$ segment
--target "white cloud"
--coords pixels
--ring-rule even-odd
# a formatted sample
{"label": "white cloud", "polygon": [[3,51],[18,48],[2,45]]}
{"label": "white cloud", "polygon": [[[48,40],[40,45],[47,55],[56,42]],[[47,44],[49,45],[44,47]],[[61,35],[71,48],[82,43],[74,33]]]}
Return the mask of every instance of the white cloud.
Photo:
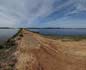
{"label": "white cloud", "polygon": [[[22,20],[27,18],[27,16],[25,15],[27,15],[26,11],[27,13],[26,8],[24,5],[23,0],[0,0],[0,26],[14,26],[15,25]],[[3,20],[3,21],[2,22],[2,20]]]}
{"label": "white cloud", "polygon": [[86,11],[86,0],[76,0],[76,7],[78,11]]}
{"label": "white cloud", "polygon": [[77,12],[85,10],[86,12],[86,0],[69,0],[66,2],[60,5],[56,5],[58,6],[54,8],[53,5],[55,2],[64,1],[62,0],[57,0],[59,1],[55,0],[0,0],[0,26],[14,26],[18,25],[27,24],[29,26],[30,24],[30,26],[36,23],[31,23],[37,19],[39,17],[45,17],[49,15],[55,11],[59,11],[61,9],[65,6],[67,6],[73,3],[74,3],[74,6],[76,6],[76,10],[72,11],[68,13],[66,13],[66,15],[69,14],[73,13],[77,13]]}

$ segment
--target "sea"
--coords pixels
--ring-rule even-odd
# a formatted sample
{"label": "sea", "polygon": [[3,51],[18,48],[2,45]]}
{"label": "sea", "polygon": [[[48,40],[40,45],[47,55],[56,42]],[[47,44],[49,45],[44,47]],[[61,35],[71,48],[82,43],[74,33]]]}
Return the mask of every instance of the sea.
{"label": "sea", "polygon": [[[63,35],[86,35],[86,29],[85,28],[81,28],[80,30],[80,28],[78,29],[76,28],[77,29],[73,28],[75,29],[71,28],[67,28],[59,29],[58,28],[54,29],[46,29],[42,28],[44,29],[40,28],[42,29],[36,29],[38,28],[34,29],[36,28],[31,29],[33,28],[27,30],[35,32],[45,35],[50,35],[54,36]],[[0,43],[2,43],[6,41],[18,32],[19,29],[0,29]]]}

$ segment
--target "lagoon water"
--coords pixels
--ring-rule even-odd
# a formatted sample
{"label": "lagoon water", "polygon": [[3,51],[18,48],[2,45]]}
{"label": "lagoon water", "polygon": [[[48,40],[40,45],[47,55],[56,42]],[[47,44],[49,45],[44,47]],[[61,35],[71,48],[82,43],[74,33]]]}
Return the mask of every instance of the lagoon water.
{"label": "lagoon water", "polygon": [[4,43],[2,42],[6,41],[18,32],[18,29],[0,29],[0,43]]}
{"label": "lagoon water", "polygon": [[[30,31],[39,32],[40,34],[51,35],[86,35],[86,29],[29,29]],[[2,43],[10,38],[17,33],[19,29],[0,29],[0,43]]]}
{"label": "lagoon water", "polygon": [[86,35],[86,29],[29,29],[32,31],[39,32],[40,34],[51,35]]}

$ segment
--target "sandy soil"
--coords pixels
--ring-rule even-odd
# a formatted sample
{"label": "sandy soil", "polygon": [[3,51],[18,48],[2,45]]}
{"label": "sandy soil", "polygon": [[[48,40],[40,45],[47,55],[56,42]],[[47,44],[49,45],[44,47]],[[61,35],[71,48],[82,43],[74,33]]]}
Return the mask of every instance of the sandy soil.
{"label": "sandy soil", "polygon": [[18,46],[16,51],[15,54],[17,58],[17,62],[15,66],[16,70],[86,70],[86,42],[85,40],[81,41],[67,41],[65,42],[64,40],[64,42],[60,40],[55,40],[46,38],[38,34],[30,32],[24,29],[22,31],[23,37],[17,40]]}

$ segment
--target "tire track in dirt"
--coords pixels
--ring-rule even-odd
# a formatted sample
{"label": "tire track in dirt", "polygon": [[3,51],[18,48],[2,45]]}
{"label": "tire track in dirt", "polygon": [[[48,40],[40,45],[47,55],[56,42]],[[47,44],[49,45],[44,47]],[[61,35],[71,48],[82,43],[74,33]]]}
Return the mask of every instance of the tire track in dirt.
{"label": "tire track in dirt", "polygon": [[[16,70],[86,70],[86,57],[84,56],[80,56],[76,54],[75,55],[76,51],[74,51],[71,49],[70,49],[71,51],[70,53],[68,49],[69,48],[71,47],[69,47],[67,48],[66,46],[62,44],[58,41],[50,39],[48,39],[38,34],[34,33],[31,32],[24,29],[23,29],[21,33],[23,34],[23,36],[18,43],[18,47],[16,52],[17,52],[16,56],[18,61],[16,65]],[[71,44],[70,46],[72,47]],[[80,55],[82,55],[81,53]]]}

